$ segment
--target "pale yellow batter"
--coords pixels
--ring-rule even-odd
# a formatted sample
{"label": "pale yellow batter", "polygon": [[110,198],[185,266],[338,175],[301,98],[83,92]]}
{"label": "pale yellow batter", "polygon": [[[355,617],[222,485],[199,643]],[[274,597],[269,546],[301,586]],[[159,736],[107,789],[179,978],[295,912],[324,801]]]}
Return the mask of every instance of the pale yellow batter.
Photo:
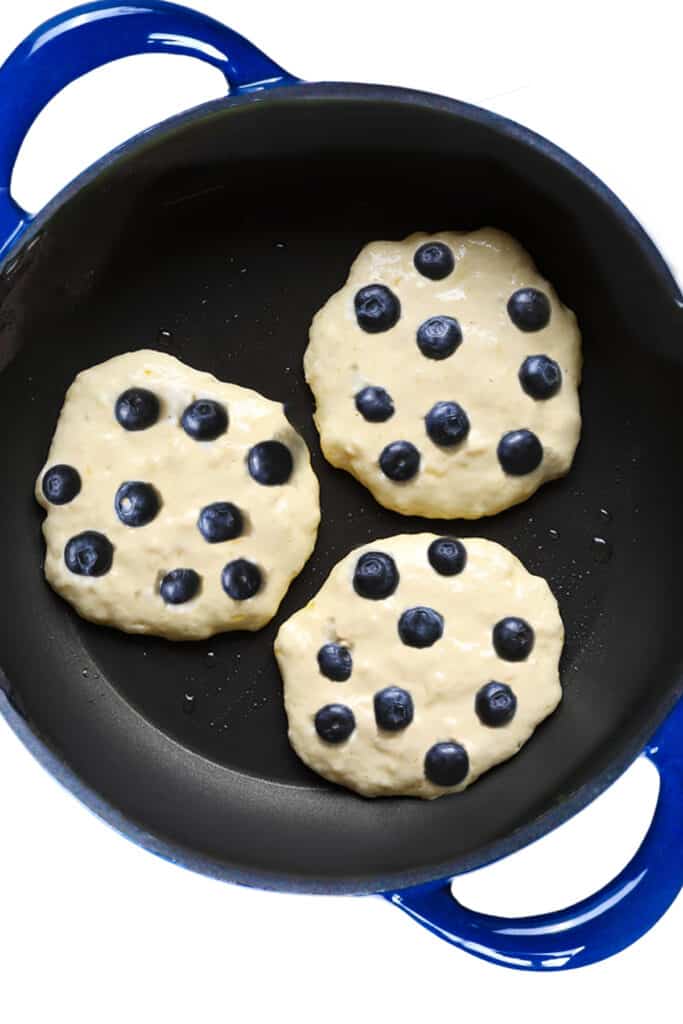
{"label": "pale yellow batter", "polygon": [[[306,376],[317,403],[316,420],[325,457],[334,465],[347,470],[363,483],[381,504],[400,513],[447,518],[473,518],[493,514],[527,498],[544,482],[568,472],[580,434],[578,390],[581,368],[581,340],[574,313],[562,304],[552,286],[540,276],[527,252],[503,231],[488,228],[469,233],[444,232],[431,237],[418,232],[401,242],[376,241],[366,246],[352,265],[347,282],[314,316],[304,363]],[[353,300],[359,289],[370,284],[385,284],[400,299],[401,316],[392,328],[369,334],[358,325]],[[543,447],[542,463],[531,472],[516,476],[503,472],[497,456],[497,444],[506,432],[521,429],[533,431]],[[469,436],[455,448],[440,447],[427,436],[424,416],[439,401],[455,401],[465,410],[470,422]],[[424,358],[416,343],[416,332],[425,319],[444,314],[458,320],[463,340],[451,356],[440,360]],[[555,397],[539,401],[524,393],[517,374],[527,356],[541,354],[551,357],[561,367],[562,385]],[[514,325],[507,311],[508,300],[516,290],[529,287],[540,289],[551,303],[550,321],[543,329],[527,333]],[[378,461],[384,447],[398,440],[410,441],[420,453],[420,468],[410,481],[396,482],[383,474]],[[441,280],[432,280],[417,271],[413,262],[416,249],[427,241],[440,241],[449,245],[455,258],[453,270]],[[383,422],[367,422],[358,411],[353,398],[366,386],[383,387],[393,400],[394,414]]]}
{"label": "pale yellow batter", "polygon": [[[314,546],[319,518],[318,487],[305,443],[287,421],[281,405],[256,393],[190,368],[168,354],[145,350],[121,355],[79,374],[67,392],[45,467],[38,476],[35,494],[47,514],[42,528],[46,542],[45,575],[50,583],[84,618],[135,633],[150,633],[173,639],[200,639],[228,629],[258,630],[273,617],[293,577],[302,569]],[[113,546],[112,569],[99,576],[77,575],[65,565],[65,547],[71,538],[85,531],[99,531]],[[115,493],[124,481],[150,482],[161,500],[160,512],[146,526],[124,526],[114,508]],[[291,452],[293,467],[289,481],[277,486],[260,485],[247,470],[247,456],[253,445],[272,440],[281,441]],[[179,424],[186,406],[202,397],[216,400],[228,410],[228,431],[211,441],[194,441]],[[113,414],[118,397],[129,388],[143,388],[157,395],[160,407],[158,421],[145,430],[124,430]],[[201,508],[215,502],[230,502],[240,509],[244,522],[241,537],[208,544],[196,526]],[[223,566],[242,557],[260,568],[261,589],[247,600],[232,600],[221,584]],[[63,505],[47,502],[42,489],[43,473],[60,463],[75,468],[82,479],[80,493]],[[201,577],[198,594],[182,604],[168,604],[160,597],[160,582],[168,571],[189,567]]]}
{"label": "pale yellow batter", "polygon": [[[436,535],[424,533],[383,538],[353,551],[336,565],[316,597],[281,626],[274,647],[283,678],[290,741],[302,760],[321,775],[367,796],[404,795],[432,798],[465,788],[490,767],[514,755],[561,699],[558,665],[565,634],[556,601],[544,579],[529,574],[516,557],[501,545],[482,539],[464,539],[466,566],[454,576],[439,575],[429,562],[428,550]],[[362,598],[353,587],[353,576],[360,556],[366,551],[381,552],[393,558],[400,579],[394,593],[383,599]],[[436,785],[425,777],[425,756],[434,743],[458,743],[466,752],[470,766],[464,781],[454,786]],[[405,609],[416,606],[428,606],[443,617],[443,635],[430,646],[419,648],[405,645],[396,626]],[[525,660],[509,661],[496,654],[491,635],[495,623],[510,615],[525,619],[534,632],[534,645]],[[400,686],[410,694],[415,708],[412,723],[392,733],[377,727],[373,696],[387,686]],[[510,686],[518,703],[509,723],[494,728],[483,724],[474,708],[478,691],[492,680]],[[344,742],[327,742],[316,733],[315,714],[329,703],[340,703],[351,711],[356,725]],[[323,676],[316,657],[321,646],[332,643],[342,645],[352,660],[352,672],[343,682]]]}

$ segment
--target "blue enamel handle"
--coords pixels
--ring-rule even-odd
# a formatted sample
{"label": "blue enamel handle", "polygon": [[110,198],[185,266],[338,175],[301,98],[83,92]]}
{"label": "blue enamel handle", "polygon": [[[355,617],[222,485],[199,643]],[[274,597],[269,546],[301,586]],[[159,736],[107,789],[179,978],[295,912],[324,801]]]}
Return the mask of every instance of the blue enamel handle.
{"label": "blue enamel handle", "polygon": [[0,257],[17,239],[31,218],[11,198],[10,187],[12,172],[21,145],[31,125],[44,106],[64,87],[87,72],[119,58],[146,53],[168,53],[193,56],[219,69],[224,75],[232,93],[261,90],[296,80],[239,34],[211,18],[190,9],[160,0],[117,4],[108,0],[100,0],[69,10],[44,23],[19,45],[0,69]]}
{"label": "blue enamel handle", "polygon": [[452,897],[449,879],[383,895],[428,929],[455,946],[492,963],[525,970],[551,970],[574,968],[602,960],[624,949],[645,934],[671,905],[683,885],[683,703],[681,699],[643,753],[656,765],[660,776],[660,793],[651,826],[637,853],[624,870],[598,893],[565,910],[538,916],[516,919],[486,915],[466,909]]}

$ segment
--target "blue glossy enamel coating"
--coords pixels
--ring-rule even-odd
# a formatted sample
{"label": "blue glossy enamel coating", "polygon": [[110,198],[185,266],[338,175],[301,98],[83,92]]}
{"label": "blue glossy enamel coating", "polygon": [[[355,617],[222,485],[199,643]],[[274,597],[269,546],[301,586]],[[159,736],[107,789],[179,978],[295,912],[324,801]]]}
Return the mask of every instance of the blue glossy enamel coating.
{"label": "blue glossy enamel coating", "polygon": [[[652,826],[632,862],[609,884],[594,896],[564,911],[522,919],[503,919],[470,911],[452,899],[449,879],[382,894],[421,924],[458,948],[497,964],[528,970],[554,970],[577,967],[604,959],[631,944],[651,928],[678,895],[683,880],[683,705],[680,701],[644,752],[657,766],[662,784]],[[73,9],[44,23],[19,46],[0,69],[0,256],[15,244],[30,218],[10,197],[11,173],[23,139],[42,108],[67,84],[98,66],[128,55],[163,52],[197,57],[222,71],[232,93],[251,92],[297,81],[240,35],[203,14],[160,0],[120,5],[100,1]],[[140,831],[88,789],[37,739],[0,690],[0,711],[28,747],[51,772],[103,818],[142,845],[163,856],[173,856],[165,844]],[[213,874],[213,866],[188,857],[187,865]]]}
{"label": "blue glossy enamel coating", "polygon": [[10,185],[13,168],[21,145],[34,120],[50,100],[68,84],[90,71],[119,58],[147,53],[167,53],[195,57],[219,69],[224,75],[232,93],[253,92],[296,80],[239,34],[204,14],[160,0],[121,4],[98,1],[69,10],[45,22],[15,49],[0,70],[0,255],[17,240],[30,218],[11,198]]}
{"label": "blue glossy enamel coating", "polygon": [[643,753],[657,766],[660,777],[659,798],[650,828],[634,858],[613,880],[596,894],[565,910],[520,919],[500,918],[466,909],[452,897],[449,879],[395,892],[384,893],[385,897],[435,934],[461,949],[496,964],[524,970],[549,971],[579,967],[602,960],[622,950],[646,933],[673,903],[683,884],[683,704],[681,700]]}

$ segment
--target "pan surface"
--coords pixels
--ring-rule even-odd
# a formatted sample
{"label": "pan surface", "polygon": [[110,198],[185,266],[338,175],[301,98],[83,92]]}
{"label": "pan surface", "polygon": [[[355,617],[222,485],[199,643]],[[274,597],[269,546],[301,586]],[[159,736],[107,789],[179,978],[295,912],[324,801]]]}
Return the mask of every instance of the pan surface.
{"label": "pan surface", "polygon": [[[0,663],[10,701],[65,769],[77,777],[85,799],[144,843],[198,869],[247,883],[309,891],[362,892],[393,888],[468,869],[522,846],[582,807],[629,763],[681,693],[681,649],[677,621],[683,575],[683,548],[679,536],[683,312],[676,286],[655,250],[615,197],[568,157],[522,128],[462,104],[395,88],[301,85],[209,104],[129,144],[88,172],[42,214],[0,272],[0,427],[2,447]],[[400,239],[414,230],[465,229],[492,224],[518,236],[579,318],[584,337],[583,434],[572,472],[511,511],[473,523],[407,519],[382,509],[351,476],[327,466],[321,455],[301,363],[311,316],[340,284],[361,245],[376,238]],[[188,363],[287,403],[288,416],[308,441],[321,485],[322,521],[317,548],[271,625],[257,634],[231,633],[195,645],[129,636],[84,622],[43,582],[41,512],[31,496],[66,389],[78,370],[140,346],[166,350]],[[437,800],[365,800],[314,777],[290,751],[272,642],[280,623],[315,593],[333,564],[353,546],[393,533],[426,529],[498,540],[550,581],[568,630],[562,668],[564,701],[517,757],[490,772],[463,794]]]}

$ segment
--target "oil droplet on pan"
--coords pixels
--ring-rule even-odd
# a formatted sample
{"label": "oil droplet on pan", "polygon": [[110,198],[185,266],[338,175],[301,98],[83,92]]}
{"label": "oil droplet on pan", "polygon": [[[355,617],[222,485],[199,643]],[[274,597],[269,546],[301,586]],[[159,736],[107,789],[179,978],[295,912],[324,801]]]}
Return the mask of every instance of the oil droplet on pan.
{"label": "oil droplet on pan", "polygon": [[592,540],[592,548],[594,560],[599,563],[604,564],[611,560],[613,552],[612,544],[603,537],[595,536]]}
{"label": "oil droplet on pan", "polygon": [[549,528],[548,533],[552,540],[559,540],[560,534],[558,530],[554,528]]}

